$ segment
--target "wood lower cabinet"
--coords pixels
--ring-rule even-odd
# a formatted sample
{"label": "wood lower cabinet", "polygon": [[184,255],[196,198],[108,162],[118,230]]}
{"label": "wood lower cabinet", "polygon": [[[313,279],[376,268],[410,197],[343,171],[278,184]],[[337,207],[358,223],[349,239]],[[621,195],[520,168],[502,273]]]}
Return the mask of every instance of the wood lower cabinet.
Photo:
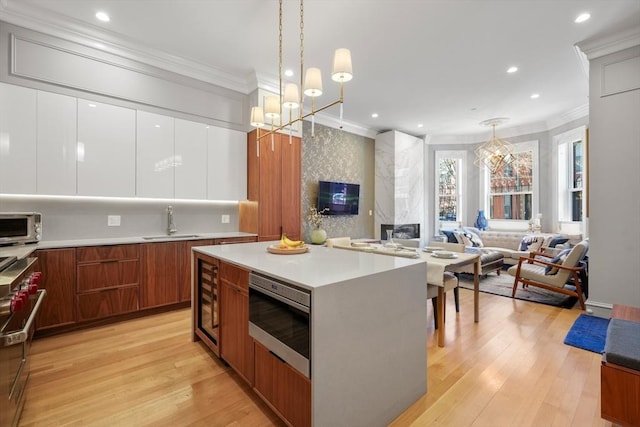
{"label": "wood lower cabinet", "polygon": [[249,313],[248,300],[248,293],[249,271],[245,270],[224,262],[220,262],[220,356],[232,366],[249,384],[253,384],[254,357],[253,352],[253,341],[248,332]]}
{"label": "wood lower cabinet", "polygon": [[178,284],[179,290],[179,302],[191,301],[191,260],[192,248],[196,246],[206,246],[215,244],[213,239],[207,239],[205,240],[200,240],[180,242],[180,246],[178,256],[179,280]]}
{"label": "wood lower cabinet", "polygon": [[137,286],[129,286],[111,289],[106,289],[95,292],[85,293],[77,295],[77,300],[78,320],[82,321],[99,319],[121,314],[136,312],[139,308],[139,291]]}
{"label": "wood lower cabinet", "polygon": [[162,243],[140,244],[141,266],[140,297],[140,309],[155,307],[177,303],[180,299],[179,254],[183,242],[164,242]]}
{"label": "wood lower cabinet", "polygon": [[[273,142],[271,136],[265,137],[258,141],[256,131],[248,133],[247,146],[247,200],[258,202],[257,215],[257,221],[248,221],[248,223],[257,223],[258,241],[279,240],[283,233],[294,240],[299,240],[301,233],[301,138],[295,137],[289,139],[289,135],[273,134]],[[255,232],[255,230],[244,230],[241,227],[240,231]],[[241,225],[246,222],[241,220]]]}
{"label": "wood lower cabinet", "polygon": [[41,330],[75,323],[76,319],[74,307],[76,276],[76,257],[75,248],[39,250],[34,254],[38,259],[35,270],[42,272],[42,278],[39,287],[46,289],[47,294],[37,315],[36,322],[37,329]]}
{"label": "wood lower cabinet", "polygon": [[254,357],[255,362],[254,383],[254,389],[275,411],[291,425],[296,427],[311,426],[311,381],[272,353],[258,342],[254,341],[255,348]]}
{"label": "wood lower cabinet", "polygon": [[139,310],[139,244],[124,245],[81,247],[76,249],[77,282],[76,287],[76,299],[77,321],[93,320],[133,312]]}

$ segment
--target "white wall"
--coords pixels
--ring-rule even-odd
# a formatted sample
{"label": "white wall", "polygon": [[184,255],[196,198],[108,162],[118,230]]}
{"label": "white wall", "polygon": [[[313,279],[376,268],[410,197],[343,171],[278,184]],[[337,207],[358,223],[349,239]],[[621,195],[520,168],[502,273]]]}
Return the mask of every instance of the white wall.
{"label": "white wall", "polygon": [[616,303],[640,307],[640,287],[638,265],[640,253],[640,162],[640,26],[631,32],[620,31],[620,43],[614,43],[610,36],[584,42],[580,47],[590,59],[590,129],[588,154],[589,172],[590,292],[587,306],[597,314],[607,316],[609,307]]}

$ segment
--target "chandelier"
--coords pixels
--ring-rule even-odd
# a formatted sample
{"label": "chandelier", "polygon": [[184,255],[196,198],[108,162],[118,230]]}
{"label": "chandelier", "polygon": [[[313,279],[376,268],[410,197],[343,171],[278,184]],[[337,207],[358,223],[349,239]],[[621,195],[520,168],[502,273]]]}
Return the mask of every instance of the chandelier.
{"label": "chandelier", "polygon": [[480,145],[475,151],[475,157],[474,164],[481,168],[486,166],[492,174],[497,173],[510,164],[515,160],[513,153],[513,147],[511,143],[495,136],[495,127],[506,122],[509,118],[493,118],[484,121],[479,124],[492,127],[492,137],[487,141]]}
{"label": "chandelier", "polygon": [[[323,92],[321,72],[320,68],[307,68],[303,81],[304,63],[304,13],[303,0],[300,0],[300,85],[293,83],[285,83],[283,92],[282,67],[282,34],[283,0],[279,0],[279,55],[278,60],[279,92],[277,96],[265,96],[263,106],[254,106],[251,110],[250,124],[257,128],[257,141],[266,136],[271,135],[283,129],[289,130],[290,144],[293,124],[310,117],[312,125],[311,132],[312,138],[314,134],[315,122],[315,114],[337,104],[340,104],[340,129],[343,125],[343,84],[353,78],[350,49],[342,48],[335,50],[331,79],[339,84],[339,99],[316,109],[315,101]],[[309,111],[305,113],[303,108],[304,96],[311,98]],[[260,129],[266,125],[265,118],[269,121],[270,130],[260,135]],[[284,122],[283,109],[288,109],[288,121]],[[302,95],[300,95],[299,87],[302,88]],[[298,111],[294,115],[294,110]]]}

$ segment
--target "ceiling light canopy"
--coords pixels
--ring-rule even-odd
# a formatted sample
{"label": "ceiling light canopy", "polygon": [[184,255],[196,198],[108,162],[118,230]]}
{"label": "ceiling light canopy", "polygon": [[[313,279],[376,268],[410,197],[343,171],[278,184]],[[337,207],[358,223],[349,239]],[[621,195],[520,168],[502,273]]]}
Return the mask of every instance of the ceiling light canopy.
{"label": "ceiling light canopy", "polygon": [[493,175],[514,161],[513,150],[512,144],[495,136],[495,127],[508,121],[508,118],[501,118],[494,118],[486,120],[479,124],[492,127],[492,137],[487,141],[479,146],[475,151],[476,157],[473,163],[480,168],[487,167]]}
{"label": "ceiling light canopy", "polygon": [[[278,60],[279,80],[279,94],[275,96],[266,96],[262,106],[252,106],[250,121],[251,125],[257,128],[257,141],[266,136],[271,135],[280,130],[288,128],[291,142],[291,134],[293,124],[310,116],[312,125],[311,133],[314,137],[315,114],[340,103],[340,128],[342,128],[343,110],[343,83],[350,81],[353,77],[350,49],[343,48],[337,49],[334,55],[331,79],[339,84],[340,91],[338,99],[320,108],[316,108],[315,99],[323,93],[322,77],[320,68],[311,67],[307,69],[303,79],[302,72],[304,68],[303,44],[304,36],[304,13],[303,0],[300,0],[300,86],[295,83],[286,83],[283,91],[282,72],[282,32],[283,0],[279,0],[279,56]],[[311,98],[310,112],[304,113],[304,97],[301,97],[299,87],[303,95]],[[271,127],[270,131],[260,135],[260,128],[265,126],[265,118],[269,119]],[[283,107],[289,110],[289,122],[282,123]],[[297,118],[293,116],[293,110],[298,110]],[[289,75],[287,70],[284,75]]]}
{"label": "ceiling light canopy", "polygon": [[507,73],[514,73],[518,71],[518,67],[514,66],[512,66],[507,69]]}

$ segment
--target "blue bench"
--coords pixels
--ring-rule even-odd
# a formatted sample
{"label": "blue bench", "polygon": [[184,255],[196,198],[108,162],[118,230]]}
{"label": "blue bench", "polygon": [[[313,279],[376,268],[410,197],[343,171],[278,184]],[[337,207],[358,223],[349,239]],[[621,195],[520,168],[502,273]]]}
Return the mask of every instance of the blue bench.
{"label": "blue bench", "polygon": [[[623,426],[640,426],[640,360],[640,318],[636,318],[637,309],[627,307],[625,318],[612,317],[608,327],[601,368],[601,415],[604,419]],[[613,317],[617,311],[614,306]]]}

